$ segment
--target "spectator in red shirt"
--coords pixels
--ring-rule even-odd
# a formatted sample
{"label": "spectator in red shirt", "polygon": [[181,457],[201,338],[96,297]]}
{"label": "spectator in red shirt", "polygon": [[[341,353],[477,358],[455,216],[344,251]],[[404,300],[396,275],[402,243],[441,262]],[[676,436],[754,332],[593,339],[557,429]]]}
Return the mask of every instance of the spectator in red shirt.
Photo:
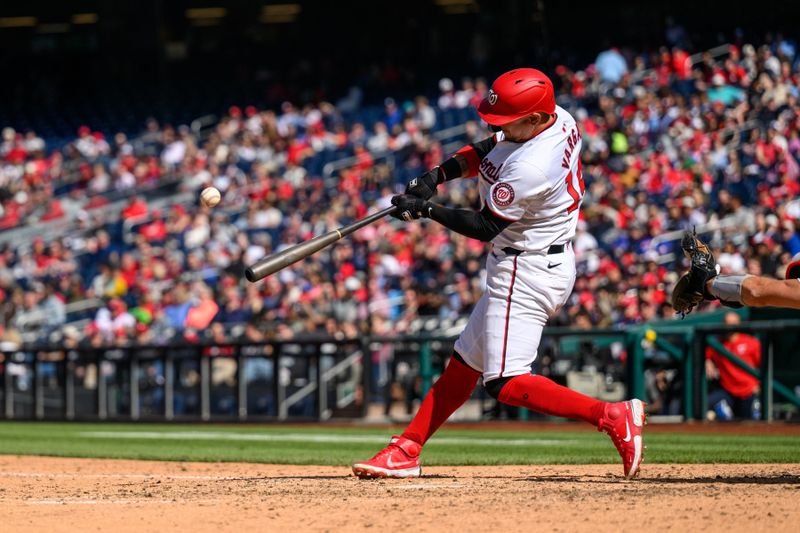
{"label": "spectator in red shirt", "polygon": [[163,218],[163,214],[160,208],[153,211],[153,219],[151,222],[140,227],[139,232],[149,243],[160,243],[166,240],[167,234],[167,228]]}
{"label": "spectator in red shirt", "polygon": [[186,319],[185,326],[191,328],[201,331],[208,327],[219,310],[219,306],[214,299],[213,291],[206,285],[202,283],[197,283],[194,288],[198,295],[198,300],[189,308]]}
{"label": "spectator in red shirt", "polygon": [[141,197],[134,195],[130,200],[127,206],[122,211],[122,217],[127,220],[141,218],[147,215],[148,211],[147,205]]}
{"label": "spectator in red shirt", "polygon": [[55,198],[51,198],[48,205],[46,212],[42,216],[40,220],[44,222],[61,218],[65,215],[65,213],[60,200]]}
{"label": "spectator in red shirt", "polygon": [[672,51],[672,67],[676,75],[679,80],[686,80],[691,77],[692,63],[689,54],[685,51],[676,47]]}
{"label": "spectator in red shirt", "polygon": [[[754,419],[754,404],[760,389],[760,384],[759,380],[743,370],[712,348],[708,348],[706,352],[706,374],[709,379],[718,380],[720,388],[710,393],[708,397],[708,405],[720,419],[729,420],[735,418]],[[743,333],[734,332],[727,335],[723,340],[724,347],[754,369],[759,369],[761,361],[761,343],[757,338]],[[741,317],[736,313],[730,312],[725,315],[725,325],[736,325],[741,323]]]}

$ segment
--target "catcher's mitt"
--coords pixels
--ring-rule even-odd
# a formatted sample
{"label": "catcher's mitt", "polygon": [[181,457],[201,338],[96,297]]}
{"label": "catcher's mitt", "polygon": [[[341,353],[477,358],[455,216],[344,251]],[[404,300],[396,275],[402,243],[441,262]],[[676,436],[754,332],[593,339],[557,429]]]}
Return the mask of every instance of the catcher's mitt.
{"label": "catcher's mitt", "polygon": [[691,261],[691,270],[680,278],[673,291],[672,298],[672,304],[675,311],[684,315],[688,313],[705,298],[714,299],[706,290],[706,283],[717,275],[717,267],[715,259],[709,247],[698,238],[694,229],[691,233],[687,231],[682,240],[681,245],[684,253]]}

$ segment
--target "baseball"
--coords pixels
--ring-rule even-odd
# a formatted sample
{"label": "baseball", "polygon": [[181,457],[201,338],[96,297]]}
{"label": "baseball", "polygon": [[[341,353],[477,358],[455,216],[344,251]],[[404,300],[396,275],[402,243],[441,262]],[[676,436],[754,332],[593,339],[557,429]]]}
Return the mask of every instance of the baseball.
{"label": "baseball", "polygon": [[207,187],[202,191],[200,196],[202,204],[207,207],[214,207],[220,202],[221,198],[221,194],[219,190],[214,187]]}

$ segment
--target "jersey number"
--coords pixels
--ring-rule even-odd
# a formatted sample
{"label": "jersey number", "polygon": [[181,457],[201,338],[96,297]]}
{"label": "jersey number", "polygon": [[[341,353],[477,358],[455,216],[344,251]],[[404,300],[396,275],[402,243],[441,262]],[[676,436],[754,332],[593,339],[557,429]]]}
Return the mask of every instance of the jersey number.
{"label": "jersey number", "polygon": [[578,161],[577,174],[578,189],[577,191],[573,183],[573,174],[571,171],[565,178],[567,186],[568,192],[573,199],[573,203],[568,207],[567,212],[570,213],[574,212],[579,207],[579,203],[585,191],[585,185],[582,173],[582,165],[580,160]]}

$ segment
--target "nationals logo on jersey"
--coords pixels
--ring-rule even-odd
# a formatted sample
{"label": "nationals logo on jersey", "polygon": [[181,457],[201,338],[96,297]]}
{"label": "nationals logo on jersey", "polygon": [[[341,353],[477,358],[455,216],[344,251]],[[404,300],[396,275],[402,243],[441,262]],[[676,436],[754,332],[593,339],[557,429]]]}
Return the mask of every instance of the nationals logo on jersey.
{"label": "nationals logo on jersey", "polygon": [[512,186],[507,183],[498,183],[495,187],[492,193],[492,198],[497,205],[503,207],[510,205],[514,201],[515,194]]}

